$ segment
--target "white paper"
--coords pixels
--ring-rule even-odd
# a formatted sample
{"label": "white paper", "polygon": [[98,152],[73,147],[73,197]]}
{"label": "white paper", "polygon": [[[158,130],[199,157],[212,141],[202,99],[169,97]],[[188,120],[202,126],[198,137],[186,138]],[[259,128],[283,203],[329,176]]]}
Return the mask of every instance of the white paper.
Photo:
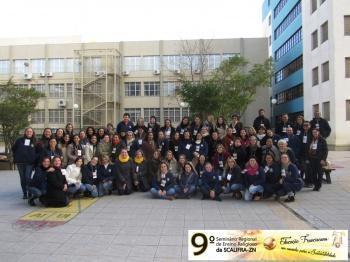
{"label": "white paper", "polygon": [[24,144],[26,146],[30,146],[30,139],[25,139]]}
{"label": "white paper", "polygon": [[80,156],[82,155],[82,151],[81,150],[77,150],[78,154],[77,152],[78,156]]}
{"label": "white paper", "polygon": [[96,179],[97,177],[97,171],[94,171],[93,174],[93,179]]}
{"label": "white paper", "polygon": [[191,146],[190,144],[187,144],[186,147],[187,150],[189,150]]}
{"label": "white paper", "polygon": [[317,150],[317,143],[313,143],[312,145],[312,149],[315,150]]}
{"label": "white paper", "polygon": [[303,136],[303,143],[306,144],[307,142],[307,136]]}
{"label": "white paper", "polygon": [[232,176],[231,174],[227,174],[226,180],[227,179],[229,182]]}

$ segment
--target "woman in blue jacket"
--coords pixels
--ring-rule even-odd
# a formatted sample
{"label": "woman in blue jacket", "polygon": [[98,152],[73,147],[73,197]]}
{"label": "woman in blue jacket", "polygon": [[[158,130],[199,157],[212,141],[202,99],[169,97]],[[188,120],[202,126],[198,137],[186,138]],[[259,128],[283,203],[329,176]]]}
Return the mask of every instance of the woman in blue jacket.
{"label": "woman in blue jacket", "polygon": [[279,197],[287,195],[287,199],[285,199],[285,202],[291,202],[295,201],[295,193],[301,190],[303,186],[303,181],[300,176],[299,171],[295,164],[292,163],[289,158],[289,155],[285,153],[281,155],[281,171],[280,188],[277,192],[276,201]]}
{"label": "woman in blue jacket", "polygon": [[179,146],[179,155],[183,154],[185,155],[187,160],[190,161],[192,160],[193,156],[194,149],[193,142],[191,138],[191,135],[189,131],[186,131],[185,130],[183,139],[181,139]]}
{"label": "woman in blue jacket", "polygon": [[101,159],[101,163],[98,167],[97,172],[99,184],[98,186],[98,190],[99,196],[102,196],[107,193],[110,194],[108,195],[112,194],[114,179],[114,169],[115,169],[114,165],[110,163],[110,159],[109,156],[102,156]]}
{"label": "woman in blue jacket", "polygon": [[38,160],[38,155],[40,151],[37,147],[36,144],[35,134],[32,128],[29,127],[25,129],[23,137],[17,139],[15,143],[12,148],[14,159],[14,163],[16,163],[17,167],[20,177],[20,181],[23,194],[23,199],[28,199],[28,184],[30,180],[32,171],[34,169],[35,165]]}
{"label": "woman in blue jacket", "polygon": [[190,162],[187,162],[184,167],[184,169],[182,173],[177,179],[177,185],[175,185],[176,195],[177,198],[185,198],[189,199],[190,198],[195,194],[196,190],[197,180],[198,176],[194,168]]}
{"label": "woman in blue jacket", "polygon": [[250,157],[250,158],[246,166],[246,170],[245,168],[242,173],[244,174],[246,192],[245,193],[245,200],[249,201],[254,199],[255,200],[260,200],[264,191],[265,175],[264,171],[259,165],[257,161],[254,157]]}
{"label": "woman in blue jacket", "polygon": [[197,158],[201,155],[205,155],[203,156],[208,157],[208,146],[207,142],[203,139],[203,137],[201,133],[197,133],[196,138],[196,139],[193,143],[193,148],[195,157],[197,157]]}
{"label": "woman in blue jacket", "polygon": [[98,196],[98,182],[99,184],[97,171],[98,165],[98,159],[95,155],[89,163],[83,166],[81,170],[82,174],[82,185],[85,197],[86,196],[90,196],[94,198]]}
{"label": "woman in blue jacket", "polygon": [[219,177],[218,173],[213,170],[213,165],[209,162],[208,161],[205,165],[205,170],[202,176],[201,180],[201,184],[200,188],[203,195],[202,200],[207,199],[215,200],[217,201],[221,201],[220,195],[223,191],[221,185],[222,181],[222,177],[221,176]]}
{"label": "woman in blue jacket", "polygon": [[264,192],[264,198],[268,198],[275,194],[277,194],[276,193],[280,186],[279,182],[281,177],[280,174],[281,169],[279,164],[275,162],[274,156],[270,153],[267,153],[265,157],[263,162],[265,163],[264,168],[265,177]]}
{"label": "woman in blue jacket", "polygon": [[224,179],[225,193],[233,193],[233,198],[238,199],[242,199],[242,194],[241,192],[244,188],[244,182],[243,177],[241,171],[241,169],[232,156],[227,159],[227,161],[226,166],[224,172]]}
{"label": "woman in blue jacket", "polygon": [[152,187],[150,191],[153,197],[155,198],[159,198],[164,199],[173,200],[175,195],[175,179],[173,175],[169,170],[168,164],[165,162],[161,162],[160,167],[160,171],[157,175],[157,176],[153,178]]}

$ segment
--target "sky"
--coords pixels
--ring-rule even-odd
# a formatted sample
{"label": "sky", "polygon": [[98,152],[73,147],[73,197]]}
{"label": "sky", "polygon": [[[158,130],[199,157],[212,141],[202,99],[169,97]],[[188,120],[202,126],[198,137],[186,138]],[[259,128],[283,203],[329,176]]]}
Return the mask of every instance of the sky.
{"label": "sky", "polygon": [[1,0],[0,33],[0,38],[56,37],[79,36],[83,42],[120,41],[171,39],[177,40],[182,39],[209,38],[263,37],[261,17],[262,0],[122,0]]}

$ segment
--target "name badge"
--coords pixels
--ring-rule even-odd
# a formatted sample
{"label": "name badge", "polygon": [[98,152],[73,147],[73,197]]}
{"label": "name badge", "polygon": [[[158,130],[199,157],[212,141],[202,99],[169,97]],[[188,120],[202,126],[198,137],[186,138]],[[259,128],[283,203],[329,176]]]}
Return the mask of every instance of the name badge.
{"label": "name badge", "polygon": [[200,150],[200,146],[196,146],[196,150],[194,150],[198,152]]}
{"label": "name badge", "polygon": [[166,131],[165,134],[168,138],[169,137],[171,133],[171,131]]}
{"label": "name badge", "polygon": [[317,150],[317,143],[313,143],[315,144],[312,144],[312,148],[313,150]]}
{"label": "name badge", "polygon": [[236,129],[234,127],[233,129],[233,133],[237,133]]}
{"label": "name badge", "polygon": [[33,179],[35,172],[35,170],[32,170],[31,175],[31,179]]}
{"label": "name badge", "polygon": [[194,130],[193,133],[194,137],[198,132],[198,130]]}
{"label": "name badge", "polygon": [[139,166],[136,166],[136,172],[139,172]]}
{"label": "name badge", "polygon": [[161,180],[161,186],[164,187],[165,187],[166,183],[166,180]]}
{"label": "name badge", "polygon": [[269,167],[267,165],[264,170],[266,174],[269,170]]}
{"label": "name badge", "polygon": [[296,134],[299,136],[301,133],[300,129],[299,131],[298,129]]}
{"label": "name badge", "polygon": [[127,146],[127,151],[130,151],[130,145]]}
{"label": "name badge", "polygon": [[307,142],[307,136],[303,136],[303,143],[306,144]]}
{"label": "name badge", "polygon": [[229,182],[232,176],[231,174],[227,174],[227,177],[226,177]]}
{"label": "name badge", "polygon": [[97,171],[94,171],[93,174],[93,179],[96,179],[97,177]]}
{"label": "name badge", "polygon": [[152,128],[150,128],[149,127],[148,132],[152,132]]}
{"label": "name badge", "polygon": [[178,152],[178,146],[174,146],[174,151],[177,152]]}
{"label": "name badge", "polygon": [[25,139],[24,144],[26,146],[30,146],[30,139]]}
{"label": "name badge", "polygon": [[53,156],[49,157],[51,158],[51,160],[55,157]]}
{"label": "name badge", "polygon": [[191,146],[190,144],[187,144],[186,147],[187,150],[189,150]]}
{"label": "name badge", "polygon": [[81,150],[77,150],[78,157],[79,156],[83,155],[82,154]]}
{"label": "name badge", "polygon": [[142,139],[139,139],[138,142],[139,145],[142,145]]}
{"label": "name badge", "polygon": [[288,128],[284,127],[283,128],[282,132],[285,133],[286,133],[287,129]]}
{"label": "name badge", "polygon": [[316,127],[318,130],[320,126],[317,122]]}
{"label": "name badge", "polygon": [[282,169],[281,172],[281,176],[284,177],[286,176],[286,172],[285,169]]}
{"label": "name badge", "polygon": [[184,132],[184,129],[181,129],[180,132],[181,136]]}
{"label": "name badge", "polygon": [[219,166],[222,167],[224,166],[223,161],[219,161]]}
{"label": "name badge", "polygon": [[265,124],[261,123],[260,126],[264,127],[264,125]]}
{"label": "name badge", "polygon": [[115,154],[116,152],[116,148],[113,148],[112,153]]}
{"label": "name badge", "polygon": [[221,181],[222,181],[222,176],[218,176],[218,180]]}
{"label": "name badge", "polygon": [[236,159],[237,159],[237,153],[233,153],[233,158]]}
{"label": "name badge", "polygon": [[287,142],[289,142],[289,138],[285,138],[285,140],[284,138],[285,142],[289,143]]}

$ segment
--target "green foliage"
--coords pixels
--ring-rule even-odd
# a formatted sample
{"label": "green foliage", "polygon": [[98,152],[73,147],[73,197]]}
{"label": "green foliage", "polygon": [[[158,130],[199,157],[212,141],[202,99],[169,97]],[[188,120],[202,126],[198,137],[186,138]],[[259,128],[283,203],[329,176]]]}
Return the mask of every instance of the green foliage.
{"label": "green foliage", "polygon": [[28,119],[30,114],[34,112],[39,98],[44,96],[42,93],[38,92],[33,89],[19,88],[15,86],[11,79],[6,83],[0,85],[0,130],[3,135],[5,144],[5,152],[10,154],[10,149],[20,134],[20,131],[29,125]]}
{"label": "green foliage", "polygon": [[212,75],[201,81],[195,82],[194,81],[182,80],[182,85],[179,94],[183,101],[189,104],[191,112],[199,114],[203,117],[209,114],[216,116],[222,116],[227,117],[234,112],[243,113],[249,104],[254,100],[254,96],[257,88],[269,86],[272,73],[272,63],[270,59],[261,64],[250,65],[243,57],[236,56],[222,62],[218,69],[215,70]]}

